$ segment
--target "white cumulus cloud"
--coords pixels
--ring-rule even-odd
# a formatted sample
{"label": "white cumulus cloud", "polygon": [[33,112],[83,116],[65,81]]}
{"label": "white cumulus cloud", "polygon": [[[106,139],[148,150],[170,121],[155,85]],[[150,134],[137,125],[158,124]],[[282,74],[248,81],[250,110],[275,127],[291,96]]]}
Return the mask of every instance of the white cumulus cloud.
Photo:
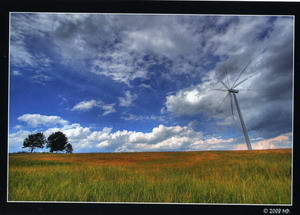
{"label": "white cumulus cloud", "polygon": [[[105,127],[101,130],[94,131],[89,127],[84,127],[77,123],[69,124],[66,123],[56,127],[52,127],[44,131],[43,132],[46,138],[54,132],[61,131],[66,134],[69,143],[71,143],[74,149],[74,152],[97,152],[101,151],[114,152],[125,152],[156,151],[180,151],[215,150],[225,150],[229,148],[237,150],[242,150],[246,149],[246,144],[242,143],[242,140],[238,140],[233,138],[225,139],[221,137],[211,137],[205,136],[201,131],[196,131],[190,126],[170,126],[160,125],[154,128],[149,132],[141,132],[125,130],[118,130],[113,133],[113,128]],[[292,133],[287,133],[274,138],[266,139],[259,138],[256,140],[252,140],[252,145],[254,149],[279,148],[287,148],[291,147]],[[11,152],[22,150],[22,146],[24,139],[30,134],[38,132],[35,130],[29,131],[21,130],[9,135],[9,148]]]}
{"label": "white cumulus cloud", "polygon": [[107,104],[103,102],[98,100],[92,99],[93,100],[86,101],[82,101],[74,106],[71,110],[74,111],[84,111],[92,109],[92,108],[97,107],[103,110],[104,111],[102,115],[104,116],[114,112],[116,112],[115,107],[114,109],[115,103],[109,104]]}
{"label": "white cumulus cloud", "polygon": [[177,115],[193,115],[201,113],[207,113],[208,111],[213,112],[215,107],[216,110],[219,104],[218,100],[223,96],[217,94],[213,91],[213,87],[212,82],[207,81],[195,86],[193,85],[187,88],[180,90],[174,94],[166,96],[166,102],[165,104],[168,111],[176,114]]}
{"label": "white cumulus cloud", "polygon": [[41,126],[52,126],[56,124],[64,125],[68,123],[69,122],[65,120],[58,116],[49,116],[38,114],[25,114],[19,117],[18,118],[19,121],[23,121],[24,122],[30,126],[34,127]]}
{"label": "white cumulus cloud", "polygon": [[22,151],[23,142],[26,137],[28,137],[28,135],[33,134],[29,131],[19,130],[21,131],[14,132],[16,133],[9,134],[9,152],[20,151]]}
{"label": "white cumulus cloud", "polygon": [[73,110],[89,110],[93,108],[93,107],[97,107],[101,104],[99,102],[93,99],[94,100],[87,101],[83,101],[75,105],[72,109]]}

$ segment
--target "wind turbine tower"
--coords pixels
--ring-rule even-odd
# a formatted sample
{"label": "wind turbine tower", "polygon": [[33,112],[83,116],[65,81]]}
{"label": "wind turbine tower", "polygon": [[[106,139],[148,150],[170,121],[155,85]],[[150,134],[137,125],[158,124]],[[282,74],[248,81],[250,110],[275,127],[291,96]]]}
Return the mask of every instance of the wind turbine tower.
{"label": "wind turbine tower", "polygon": [[236,87],[244,82],[254,75],[254,74],[250,76],[239,82],[238,81],[241,76],[244,72],[251,62],[250,60],[249,62],[246,66],[241,72],[235,81],[231,86],[231,87],[227,85],[222,81],[220,81],[221,83],[225,88],[226,89],[217,89],[219,90],[228,92],[221,104],[219,109],[229,95],[230,96],[231,106],[232,116],[234,116],[233,111],[233,104],[232,97],[233,97],[236,107],[240,121],[244,135],[245,140],[247,145],[248,150],[252,150],[252,148],[248,134],[246,126],[244,122],[244,121],[240,107],[238,101],[237,96],[236,94],[240,91],[234,88],[236,88]]}

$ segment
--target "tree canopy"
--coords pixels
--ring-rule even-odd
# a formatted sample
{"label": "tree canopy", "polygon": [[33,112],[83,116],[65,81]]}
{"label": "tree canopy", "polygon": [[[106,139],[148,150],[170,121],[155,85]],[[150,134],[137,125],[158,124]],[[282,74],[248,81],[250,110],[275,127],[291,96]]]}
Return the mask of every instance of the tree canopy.
{"label": "tree canopy", "polygon": [[47,148],[50,148],[50,152],[58,151],[62,151],[65,150],[66,145],[68,144],[68,140],[65,134],[59,131],[58,132],[52,133],[48,138]]}
{"label": "tree canopy", "polygon": [[25,137],[23,144],[23,148],[30,148],[30,152],[32,153],[35,148],[43,148],[46,142],[46,139],[43,133],[38,133],[34,134],[30,134],[26,139]]}
{"label": "tree canopy", "polygon": [[35,148],[43,148],[46,143],[46,148],[50,148],[50,152],[59,151],[64,151],[67,153],[71,153],[73,152],[73,148],[71,144],[69,142],[68,144],[68,139],[64,133],[59,131],[53,133],[49,136],[47,140],[46,139],[43,133],[30,134],[27,138],[24,139],[23,146],[22,148],[30,148],[30,152],[32,153]]}

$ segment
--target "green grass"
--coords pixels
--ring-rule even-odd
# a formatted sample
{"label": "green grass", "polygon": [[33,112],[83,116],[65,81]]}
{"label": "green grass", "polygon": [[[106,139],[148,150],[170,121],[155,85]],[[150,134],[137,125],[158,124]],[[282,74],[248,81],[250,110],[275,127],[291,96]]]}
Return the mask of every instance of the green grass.
{"label": "green grass", "polygon": [[53,201],[98,202],[156,202],[179,203],[226,203],[249,204],[291,204],[291,149],[282,149],[280,150],[247,151],[205,152],[179,152],[135,153],[50,154],[10,154],[9,159],[9,201]]}

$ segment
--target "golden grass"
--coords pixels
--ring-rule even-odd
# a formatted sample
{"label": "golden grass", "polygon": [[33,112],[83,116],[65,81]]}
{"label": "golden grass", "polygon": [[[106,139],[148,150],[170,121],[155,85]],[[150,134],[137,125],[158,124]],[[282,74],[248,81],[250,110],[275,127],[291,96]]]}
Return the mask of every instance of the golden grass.
{"label": "golden grass", "polygon": [[132,153],[98,153],[76,154],[11,154],[9,161],[9,201],[68,201],[99,202],[139,202],[218,203],[267,204],[291,204],[291,149],[278,149],[276,150],[244,151],[182,152],[154,152]]}

